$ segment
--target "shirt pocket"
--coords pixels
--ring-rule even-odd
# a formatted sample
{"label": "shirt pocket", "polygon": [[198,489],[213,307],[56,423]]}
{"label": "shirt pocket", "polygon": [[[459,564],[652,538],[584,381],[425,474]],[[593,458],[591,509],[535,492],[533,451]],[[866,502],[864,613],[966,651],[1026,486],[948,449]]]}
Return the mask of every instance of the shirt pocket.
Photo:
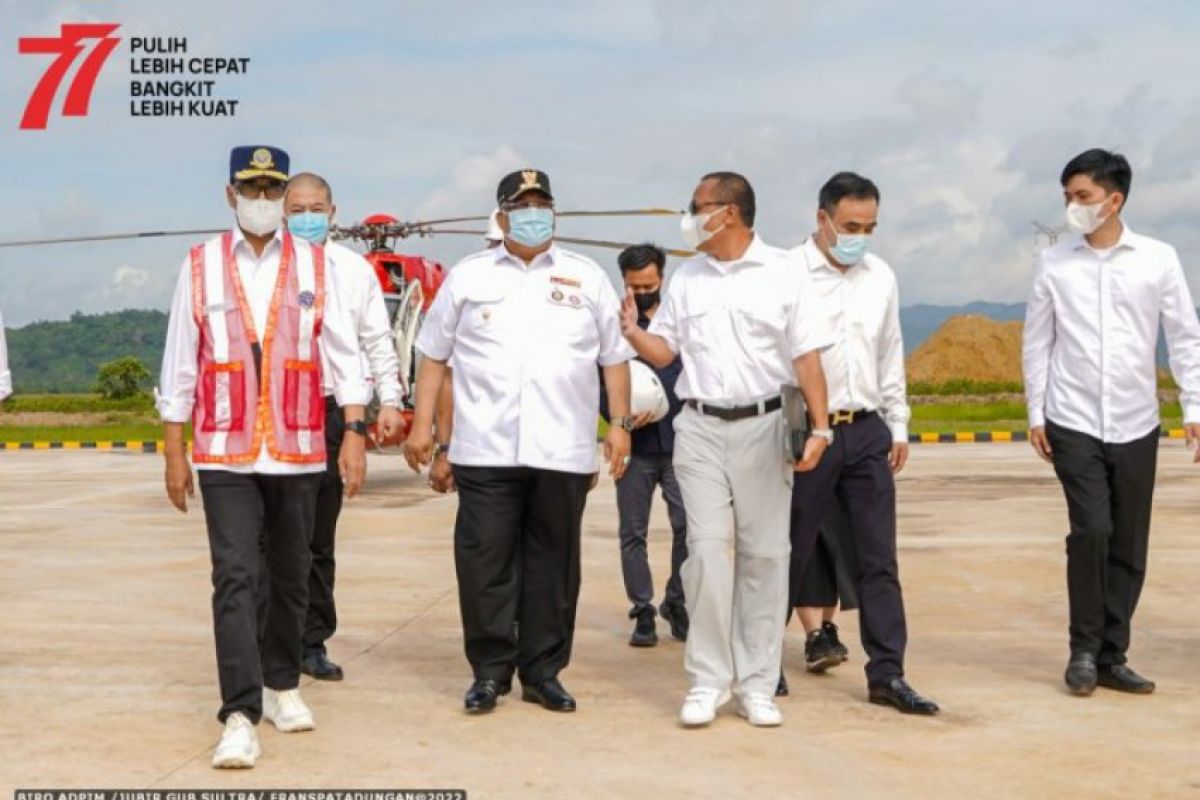
{"label": "shirt pocket", "polygon": [[245,364],[241,360],[227,363],[210,363],[204,365],[201,379],[204,385],[203,417],[200,423],[201,432],[211,433],[219,431],[226,432],[241,432],[245,426]]}
{"label": "shirt pocket", "polygon": [[710,349],[710,344],[713,334],[712,326],[715,316],[710,310],[705,309],[685,315],[681,321],[681,326],[684,342],[689,349],[701,351],[706,351]]}
{"label": "shirt pocket", "polygon": [[578,347],[599,339],[593,315],[587,302],[579,293],[568,295],[562,300],[549,299],[543,311],[547,334],[574,347]]}
{"label": "shirt pocket", "polygon": [[307,361],[288,359],[284,365],[284,425],[287,430],[320,430],[323,424],[324,408],[320,369],[317,361]]}
{"label": "shirt pocket", "polygon": [[460,319],[460,328],[481,339],[492,341],[500,341],[500,333],[504,320],[504,295],[500,291],[484,287],[473,288],[466,294]]}

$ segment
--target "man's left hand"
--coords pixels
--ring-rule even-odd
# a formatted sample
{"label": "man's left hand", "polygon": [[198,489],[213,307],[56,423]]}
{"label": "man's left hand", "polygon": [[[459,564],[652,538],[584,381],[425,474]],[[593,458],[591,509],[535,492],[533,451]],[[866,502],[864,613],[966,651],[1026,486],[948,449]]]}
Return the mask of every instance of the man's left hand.
{"label": "man's left hand", "polygon": [[364,481],[366,470],[365,437],[349,431],[345,434],[339,454],[338,463],[339,472],[344,484],[344,491],[347,498],[351,498],[358,494]]}
{"label": "man's left hand", "polygon": [[900,473],[906,464],[908,459],[909,451],[909,445],[907,442],[895,441],[892,446],[889,456],[889,465],[894,475]]}
{"label": "man's left hand", "polygon": [[611,425],[604,443],[604,456],[609,465],[609,472],[614,480],[619,480],[624,474],[628,465],[631,449],[630,434],[619,426]]}
{"label": "man's left hand", "polygon": [[815,469],[828,446],[828,442],[823,438],[819,436],[810,436],[807,440],[805,446],[802,459],[794,464],[794,470],[797,472],[807,472]]}
{"label": "man's left hand", "polygon": [[1200,463],[1200,423],[1190,423],[1184,425],[1186,445],[1193,453],[1193,463]]}

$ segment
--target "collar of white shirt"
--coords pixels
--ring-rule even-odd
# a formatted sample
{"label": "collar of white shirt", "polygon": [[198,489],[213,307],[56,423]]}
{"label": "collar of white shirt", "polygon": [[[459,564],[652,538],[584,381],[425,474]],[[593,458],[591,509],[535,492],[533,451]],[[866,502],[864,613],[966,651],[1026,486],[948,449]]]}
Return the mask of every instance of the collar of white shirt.
{"label": "collar of white shirt", "polygon": [[810,235],[801,246],[808,269],[812,272],[824,269],[841,275],[845,275],[852,271],[869,271],[871,258],[869,253],[857,264],[851,265],[844,271],[831,263],[816,243],[814,237]]}
{"label": "collar of white shirt", "polygon": [[530,269],[545,266],[554,266],[558,259],[558,249],[557,244],[551,244],[549,249],[537,255],[528,265],[524,260],[507,250],[506,244],[502,243],[493,249],[496,264],[506,261],[523,269]]}
{"label": "collar of white shirt", "polygon": [[756,232],[751,242],[741,257],[731,261],[721,261],[710,255],[706,256],[705,260],[707,264],[723,274],[727,274],[735,268],[750,265],[763,265],[769,262],[775,251],[772,247],[766,244]]}
{"label": "collar of white shirt", "polygon": [[232,240],[231,251],[236,253],[239,247],[243,247],[249,255],[255,258],[264,258],[277,243],[282,247],[283,226],[282,225],[275,231],[271,240],[264,249],[261,256],[255,254],[252,248],[240,227],[235,225],[232,230],[233,237]]}
{"label": "collar of white shirt", "polygon": [[1130,229],[1128,225],[1122,222],[1122,231],[1117,243],[1111,248],[1093,248],[1083,234],[1076,234],[1076,238],[1072,246],[1074,250],[1079,252],[1086,251],[1097,252],[1097,250],[1106,250],[1111,253],[1119,249],[1136,249],[1141,243],[1141,237]]}

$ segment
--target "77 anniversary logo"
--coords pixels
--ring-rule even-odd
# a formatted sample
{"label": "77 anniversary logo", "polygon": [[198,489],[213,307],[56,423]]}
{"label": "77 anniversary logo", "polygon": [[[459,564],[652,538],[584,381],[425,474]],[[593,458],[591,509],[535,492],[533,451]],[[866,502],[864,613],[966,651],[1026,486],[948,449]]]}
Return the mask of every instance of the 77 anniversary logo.
{"label": "77 anniversary logo", "polygon": [[[244,75],[248,70],[251,58],[189,56],[187,37],[133,37],[129,39],[130,53],[130,116],[142,118],[187,117],[230,117],[236,114],[240,100],[215,96],[216,80],[211,76]],[[94,24],[62,24],[60,37],[23,37],[19,39],[19,52],[23,54],[47,54],[56,55],[34,88],[21,119],[20,128],[26,130],[46,130],[55,98],[71,67],[85,50],[90,49],[69,84],[61,112],[64,117],[88,116],[91,97],[101,70],[122,39],[112,35],[120,26],[112,23]],[[152,74],[153,79],[138,77]]]}

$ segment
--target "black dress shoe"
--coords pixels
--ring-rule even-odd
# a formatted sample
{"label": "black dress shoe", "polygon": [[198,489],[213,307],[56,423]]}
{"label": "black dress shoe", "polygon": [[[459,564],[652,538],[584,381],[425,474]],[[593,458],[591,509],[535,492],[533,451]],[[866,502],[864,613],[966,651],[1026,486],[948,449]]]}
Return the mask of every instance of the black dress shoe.
{"label": "black dress shoe", "polygon": [[658,640],[655,623],[655,610],[651,605],[630,611],[630,617],[636,619],[635,630],[631,636],[629,644],[635,647],[650,647],[656,645]]}
{"label": "black dress shoe", "polygon": [[680,641],[686,641],[689,627],[689,618],[684,604],[675,602],[665,602],[659,606],[659,614],[670,626],[672,637]]}
{"label": "black dress shoe", "polygon": [[342,668],[328,659],[327,655],[319,650],[305,654],[301,664],[301,672],[318,680],[329,681],[342,681],[344,676]]}
{"label": "black dress shoe", "polygon": [[775,697],[782,697],[789,696],[790,690],[785,674],[781,670],[775,693]]}
{"label": "black dress shoe", "polygon": [[522,684],[522,700],[527,702],[538,703],[548,710],[559,712],[574,712],[576,708],[576,701],[565,689],[557,679],[552,679],[536,684]]}
{"label": "black dress shoe", "polygon": [[1072,656],[1064,674],[1064,680],[1070,692],[1078,696],[1086,696],[1091,695],[1096,687],[1098,680],[1097,668],[1095,655],[1091,653],[1079,653]]}
{"label": "black dress shoe", "polygon": [[469,713],[484,713],[492,711],[496,706],[498,696],[507,695],[511,690],[511,682],[502,682],[495,679],[477,679],[473,683],[464,697],[464,708]]}
{"label": "black dress shoe", "polygon": [[1099,668],[1096,682],[1101,686],[1123,692],[1138,694],[1148,694],[1153,693],[1156,687],[1155,683],[1139,675],[1126,665],[1113,665]]}
{"label": "black dress shoe", "polygon": [[887,682],[869,686],[869,701],[874,704],[893,706],[904,714],[935,715],[940,711],[936,703],[920,695],[902,678],[894,678]]}

